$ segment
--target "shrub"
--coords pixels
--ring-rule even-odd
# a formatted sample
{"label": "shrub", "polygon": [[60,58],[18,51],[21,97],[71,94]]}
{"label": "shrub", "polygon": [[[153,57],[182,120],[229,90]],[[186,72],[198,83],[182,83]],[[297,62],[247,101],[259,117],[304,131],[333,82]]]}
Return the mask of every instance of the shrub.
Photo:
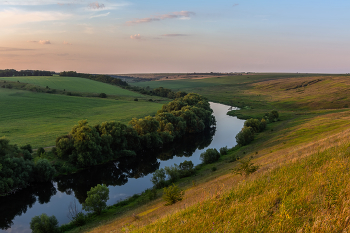
{"label": "shrub", "polygon": [[192,161],[189,161],[185,160],[184,162],[180,163],[179,167],[180,169],[180,176],[183,177],[191,176],[194,172],[194,165]]}
{"label": "shrub", "polygon": [[138,98],[135,98],[134,101],[138,101]]}
{"label": "shrub", "polygon": [[274,110],[269,113],[265,113],[265,114],[264,118],[268,120],[269,122],[273,122],[278,121],[279,115],[279,113],[275,110]]}
{"label": "shrub", "polygon": [[239,160],[239,156],[235,154],[234,154],[230,156],[228,162],[231,163],[229,162],[234,162],[238,160]]}
{"label": "shrub", "polygon": [[211,169],[213,172],[217,170],[217,168],[216,167],[212,167]]}
{"label": "shrub", "polygon": [[30,229],[31,229],[33,233],[59,233],[58,222],[55,216],[48,216],[44,213],[39,216],[37,216],[33,217],[30,223]]}
{"label": "shrub", "polygon": [[107,94],[105,93],[100,93],[99,96],[101,98],[107,98]]}
{"label": "shrub", "polygon": [[87,211],[94,211],[97,215],[101,214],[102,210],[106,208],[106,203],[109,198],[109,190],[107,186],[103,184],[103,185],[98,184],[97,186],[93,187],[87,192],[87,196],[88,196],[83,204],[83,209]]}
{"label": "shrub", "polygon": [[253,132],[257,133],[261,131],[260,128],[260,121],[258,119],[254,119],[253,118],[246,120],[244,123],[244,127],[250,127],[255,131]]}
{"label": "shrub", "polygon": [[164,168],[165,172],[168,176],[170,182],[174,182],[178,180],[180,175],[180,170],[178,165],[174,164],[174,166],[168,167],[167,166]]}
{"label": "shrub", "polygon": [[259,169],[260,165],[253,165],[255,164],[251,162],[252,157],[248,158],[250,159],[240,160],[238,161],[240,164],[238,168],[234,169],[233,168],[233,173],[247,176],[253,173]]}
{"label": "shrub", "polygon": [[26,145],[19,148],[23,150],[27,150],[29,153],[33,153],[32,146],[29,144]]}
{"label": "shrub", "polygon": [[236,136],[236,141],[240,146],[244,146],[248,144],[254,140],[254,132],[252,128],[250,127],[244,127]]}
{"label": "shrub", "polygon": [[45,153],[45,149],[43,147],[39,147],[37,150],[37,156],[40,156]]}
{"label": "shrub", "polygon": [[220,150],[220,155],[223,156],[221,155],[226,155],[228,153],[228,149],[226,145],[225,147],[220,148],[219,152]]}
{"label": "shrub", "polygon": [[260,122],[260,132],[264,131],[266,129],[267,123],[265,119],[263,118]]}
{"label": "shrub", "polygon": [[157,190],[156,188],[153,188],[145,190],[145,194],[148,196],[149,200],[155,200],[157,197]]}
{"label": "shrub", "polygon": [[184,191],[182,191],[179,187],[174,184],[173,185],[163,189],[164,190],[163,195],[163,200],[167,203],[164,205],[171,205],[177,202],[182,200],[183,199]]}
{"label": "shrub", "polygon": [[28,150],[24,150],[23,153],[23,158],[26,160],[32,160],[33,158],[31,154]]}
{"label": "shrub", "polygon": [[164,187],[165,183],[165,177],[166,179],[165,170],[163,169],[159,169],[155,171],[151,179],[151,181],[154,185],[156,188],[160,188]]}
{"label": "shrub", "polygon": [[207,149],[206,152],[201,153],[200,158],[202,161],[202,163],[207,164],[213,163],[219,159],[220,157],[220,153],[216,150],[218,149]]}

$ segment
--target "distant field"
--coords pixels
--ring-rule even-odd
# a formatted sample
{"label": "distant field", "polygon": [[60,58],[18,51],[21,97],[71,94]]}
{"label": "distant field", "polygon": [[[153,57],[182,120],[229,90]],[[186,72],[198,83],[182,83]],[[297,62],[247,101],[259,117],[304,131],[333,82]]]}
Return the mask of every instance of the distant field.
{"label": "distant field", "polygon": [[56,137],[68,133],[71,129],[79,120],[86,119],[91,125],[107,121],[120,121],[127,124],[133,117],[142,117],[148,115],[153,115],[161,108],[162,104],[152,102],[132,101],[126,101],[107,99],[79,97],[38,93],[10,89],[0,88],[0,137],[4,136],[9,139],[11,143],[21,145],[29,143],[35,148],[39,146],[50,146],[54,145]]}
{"label": "distant field", "polygon": [[15,77],[0,77],[0,80],[12,81],[16,82],[18,81],[22,83],[27,83],[43,87],[47,86],[52,89],[64,90],[72,92],[78,92],[99,93],[105,93],[108,95],[115,95],[136,97],[140,97],[143,95],[127,90],[123,89],[119,87],[100,82],[82,78],[74,77],[49,76],[48,76],[19,76]]}

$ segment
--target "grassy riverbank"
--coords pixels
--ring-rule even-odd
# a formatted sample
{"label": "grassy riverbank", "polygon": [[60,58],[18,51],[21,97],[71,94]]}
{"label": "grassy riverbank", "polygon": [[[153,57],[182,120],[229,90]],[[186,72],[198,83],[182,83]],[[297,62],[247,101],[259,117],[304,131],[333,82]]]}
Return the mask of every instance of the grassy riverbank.
{"label": "grassy riverbank", "polygon": [[[228,82],[235,77],[219,78],[230,83],[201,87],[191,85],[186,91],[198,92],[213,101],[226,103],[245,108],[230,114],[246,118],[251,116],[262,117],[263,113],[274,109],[279,111],[281,121],[269,124],[265,131],[256,135],[255,140],[249,145],[230,152],[215,164],[202,166],[195,176],[179,181],[178,185],[185,190],[185,199],[171,206],[165,206],[161,198],[138,207],[134,205],[117,212],[115,217],[100,216],[98,222],[91,223],[81,228],[82,231],[93,232],[252,232],[334,232],[348,228],[349,205],[348,200],[350,190],[347,182],[349,178],[350,160],[349,143],[347,139],[350,135],[350,113],[347,107],[349,103],[347,92],[349,85],[347,76],[337,75],[298,75],[280,75],[274,73],[273,77],[266,75],[249,76],[249,81],[243,76],[236,80]],[[238,162],[229,162],[231,156],[248,157],[253,156],[252,162],[261,166],[258,171],[247,177],[232,174],[231,169],[238,167]],[[214,165],[217,169],[214,173],[211,169]],[[209,83],[210,79],[202,79]]]}

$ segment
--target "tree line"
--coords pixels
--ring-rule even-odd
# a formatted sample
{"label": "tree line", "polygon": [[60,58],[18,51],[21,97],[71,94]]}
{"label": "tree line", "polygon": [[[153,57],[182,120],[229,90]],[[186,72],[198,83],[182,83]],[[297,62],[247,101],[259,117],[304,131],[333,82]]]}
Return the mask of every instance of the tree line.
{"label": "tree line", "polygon": [[39,158],[35,162],[31,154],[33,152],[31,146],[27,145],[20,148],[16,145],[11,145],[8,140],[3,137],[0,140],[0,194],[5,194],[16,189],[22,188],[27,186],[31,183],[37,183],[50,181],[53,177],[55,173],[55,169],[51,165],[48,160]]}
{"label": "tree line", "polygon": [[128,83],[118,78],[115,78],[108,75],[97,75],[82,73],[78,73],[75,71],[64,71],[59,73],[60,76],[73,77],[77,77],[89,79],[101,82],[119,86],[124,87],[129,85]]}
{"label": "tree line", "polygon": [[78,125],[74,126],[69,134],[61,136],[56,139],[56,156],[64,160],[77,167],[85,167],[92,166],[107,161],[116,159],[127,156],[135,156],[147,150],[157,149],[187,134],[203,132],[207,128],[215,124],[215,119],[207,99],[197,94],[190,93],[183,97],[175,99],[169,103],[162,106],[155,116],[147,116],[140,119],[134,118],[126,125],[119,122],[105,122],[91,127],[86,120],[79,121]]}
{"label": "tree line", "polygon": [[25,70],[17,71],[14,69],[7,69],[3,70],[0,70],[0,77],[4,77],[21,76],[52,76],[55,72],[50,71],[32,70]]}

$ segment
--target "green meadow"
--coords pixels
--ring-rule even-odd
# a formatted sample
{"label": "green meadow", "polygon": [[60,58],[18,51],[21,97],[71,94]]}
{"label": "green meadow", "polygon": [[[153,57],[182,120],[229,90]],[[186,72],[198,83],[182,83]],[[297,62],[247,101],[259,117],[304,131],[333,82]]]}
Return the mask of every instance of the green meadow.
{"label": "green meadow", "polygon": [[[11,89],[0,88],[0,137],[4,136],[9,139],[11,143],[21,145],[29,143],[35,148],[55,145],[55,140],[57,137],[68,133],[73,126],[83,119],[87,119],[91,125],[107,121],[119,121],[127,124],[133,117],[143,117],[147,115],[153,115],[161,108],[162,104],[148,101],[128,101],[109,99],[81,97],[40,93]],[[90,80],[82,79],[82,83],[86,82],[90,83]],[[111,88],[119,88],[111,86]],[[102,85],[110,86],[106,84]]]}
{"label": "green meadow", "polygon": [[72,92],[95,93],[105,93],[108,95],[129,96],[132,97],[142,97],[141,93],[138,93],[123,89],[117,86],[111,85],[104,83],[92,80],[82,78],[74,77],[63,77],[55,75],[53,76],[28,76],[6,77],[0,77],[0,80],[3,80],[15,82],[19,81],[21,83],[26,83],[42,87],[48,87],[51,89],[64,90],[67,92]]}

